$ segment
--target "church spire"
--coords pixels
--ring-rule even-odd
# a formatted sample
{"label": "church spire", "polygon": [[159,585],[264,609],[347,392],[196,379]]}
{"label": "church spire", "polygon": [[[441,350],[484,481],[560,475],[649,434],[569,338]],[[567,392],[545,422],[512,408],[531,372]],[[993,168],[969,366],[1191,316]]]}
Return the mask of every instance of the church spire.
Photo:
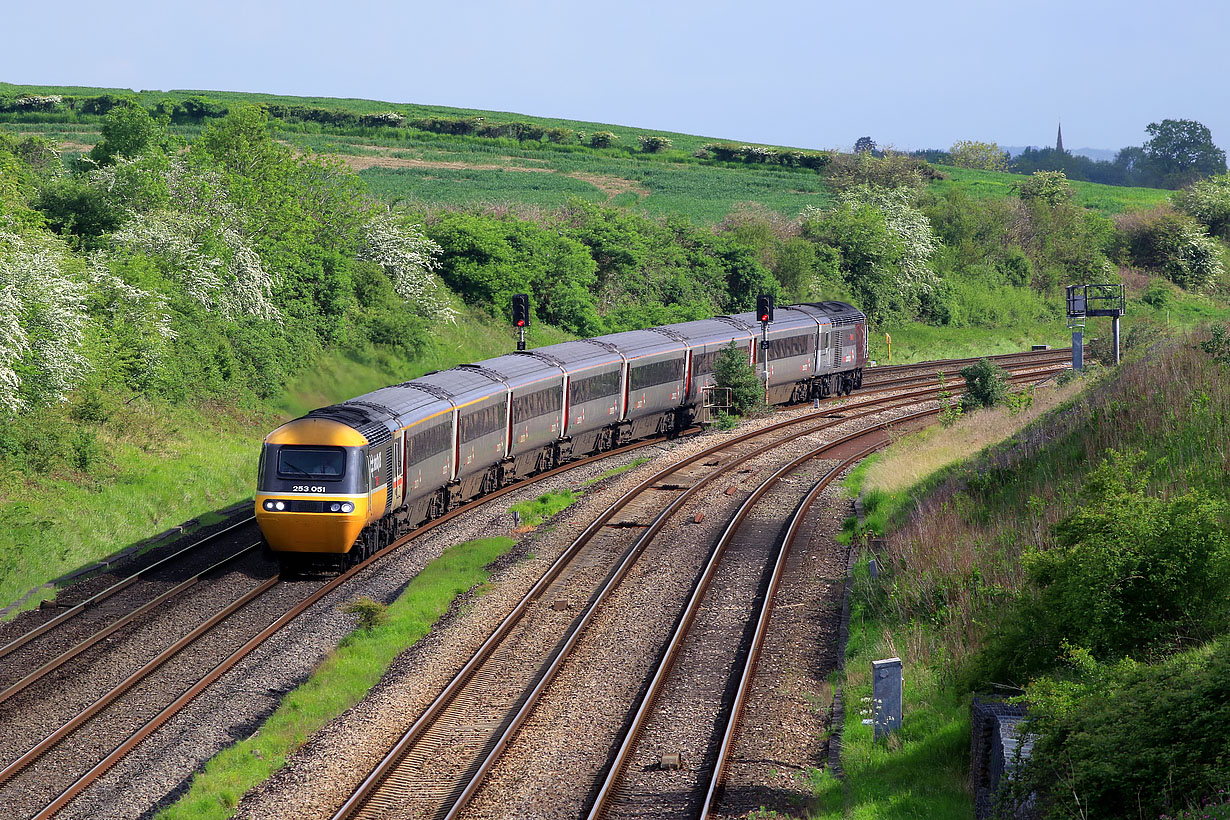
{"label": "church spire", "polygon": [[1055,151],[1058,153],[1064,153],[1063,141],[1062,136],[1062,125],[1060,121],[1058,131]]}

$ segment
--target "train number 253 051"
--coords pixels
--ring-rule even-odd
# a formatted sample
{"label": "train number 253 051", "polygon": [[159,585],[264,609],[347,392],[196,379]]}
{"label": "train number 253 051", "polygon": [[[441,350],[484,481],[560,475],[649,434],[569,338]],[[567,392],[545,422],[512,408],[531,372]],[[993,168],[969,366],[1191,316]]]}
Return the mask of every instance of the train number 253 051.
{"label": "train number 253 051", "polygon": [[292,488],[292,492],[299,492],[322,493],[326,492],[326,487],[322,486],[300,485],[294,485]]}

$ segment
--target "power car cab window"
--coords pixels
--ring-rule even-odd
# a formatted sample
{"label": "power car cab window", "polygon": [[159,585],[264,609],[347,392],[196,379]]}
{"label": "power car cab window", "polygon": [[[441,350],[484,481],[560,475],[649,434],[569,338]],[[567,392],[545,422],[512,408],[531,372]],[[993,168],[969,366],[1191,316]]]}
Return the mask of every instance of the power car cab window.
{"label": "power car cab window", "polygon": [[345,452],[340,449],[331,449],[284,447],[279,450],[277,462],[279,478],[306,478],[326,480],[334,480],[342,478],[345,472]]}

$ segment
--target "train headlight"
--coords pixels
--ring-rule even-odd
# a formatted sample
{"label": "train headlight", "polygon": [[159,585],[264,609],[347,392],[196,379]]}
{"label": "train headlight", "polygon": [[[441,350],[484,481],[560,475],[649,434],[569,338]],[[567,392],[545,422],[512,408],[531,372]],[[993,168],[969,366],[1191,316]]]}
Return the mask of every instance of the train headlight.
{"label": "train headlight", "polygon": [[285,510],[285,503],[282,501],[275,501],[274,504],[274,509],[281,511]]}
{"label": "train headlight", "polygon": [[341,512],[346,513],[351,513],[354,509],[354,504],[350,502],[345,502],[341,504]]}
{"label": "train headlight", "polygon": [[266,500],[263,505],[266,510],[274,510],[274,502],[271,500]]}
{"label": "train headlight", "polygon": [[329,508],[331,512],[339,512],[343,506],[337,502],[333,502]]}

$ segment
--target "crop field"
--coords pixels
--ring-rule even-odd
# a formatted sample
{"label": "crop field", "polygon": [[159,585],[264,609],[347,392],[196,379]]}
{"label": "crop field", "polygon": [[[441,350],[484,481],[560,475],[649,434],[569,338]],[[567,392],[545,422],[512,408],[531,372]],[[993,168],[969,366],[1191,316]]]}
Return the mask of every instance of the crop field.
{"label": "crop field", "polygon": [[[1166,202],[1171,192],[1159,189],[1115,186],[1079,181],[1069,181],[1076,193],[1075,204],[1097,211],[1108,216],[1127,211],[1146,209]],[[930,189],[938,193],[955,188],[963,189],[970,197],[980,199],[1001,199],[1013,195],[1015,187],[1028,178],[1022,175],[945,166],[935,166],[950,178],[933,182]]]}
{"label": "crop field", "polygon": [[[679,214],[701,224],[715,224],[746,202],[792,218],[808,205],[826,206],[832,200],[821,175],[807,169],[711,162],[698,159],[693,154],[713,138],[590,122],[448,107],[352,99],[314,98],[201,90],[145,91],[136,93],[141,103],[150,107],[162,100],[199,95],[225,105],[254,102],[334,109],[363,114],[396,111],[408,117],[481,118],[490,123],[520,121],[587,134],[603,129],[617,136],[612,147],[599,150],[584,145],[431,133],[411,128],[343,126],[333,127],[314,122],[281,124],[279,138],[301,151],[336,155],[359,173],[375,195],[387,200],[431,207],[465,207],[481,205],[515,205],[556,208],[572,197],[624,207],[652,215]],[[60,141],[67,161],[98,141],[101,117],[72,113],[0,115],[0,123],[20,133],[37,133]],[[1078,205],[1109,215],[1165,203],[1168,191],[1072,182]],[[935,194],[958,188],[977,200],[1011,197],[1023,175],[938,166],[945,177],[930,184]],[[76,87],[15,86],[0,82],[0,92],[77,95],[132,94],[128,90]],[[673,147],[656,155],[637,151],[638,136],[669,136]],[[174,134],[190,140],[200,133],[201,125],[173,125]]]}

